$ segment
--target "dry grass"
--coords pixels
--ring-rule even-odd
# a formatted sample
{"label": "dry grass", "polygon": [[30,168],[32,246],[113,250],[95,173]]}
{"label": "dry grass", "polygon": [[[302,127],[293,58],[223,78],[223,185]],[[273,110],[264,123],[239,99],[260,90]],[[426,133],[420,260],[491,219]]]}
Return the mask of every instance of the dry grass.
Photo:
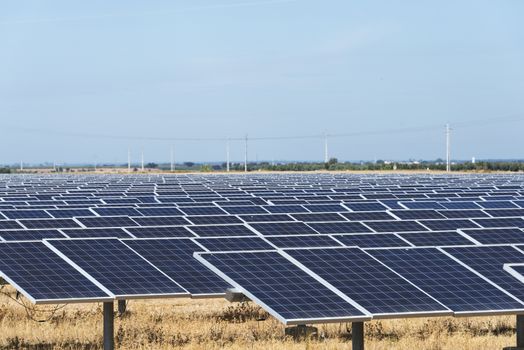
{"label": "dry grass", "polygon": [[[254,304],[230,304],[223,300],[205,300],[171,299],[166,300],[130,301],[127,314],[115,321],[117,349],[258,349],[262,350],[281,349],[351,349],[350,324],[340,324],[320,325],[318,339],[296,342],[284,336],[284,326],[270,317],[262,321],[267,315]],[[515,318],[511,315],[502,317],[409,319],[366,322],[366,350],[413,349],[441,350],[472,349],[498,349],[515,344],[514,333]],[[5,296],[0,296],[0,349],[80,349],[84,350],[101,349],[102,333],[102,309],[100,304],[71,305],[59,310],[48,322],[37,322],[27,317],[26,310]],[[34,318],[46,318],[49,307],[44,307],[44,312],[34,314]]]}

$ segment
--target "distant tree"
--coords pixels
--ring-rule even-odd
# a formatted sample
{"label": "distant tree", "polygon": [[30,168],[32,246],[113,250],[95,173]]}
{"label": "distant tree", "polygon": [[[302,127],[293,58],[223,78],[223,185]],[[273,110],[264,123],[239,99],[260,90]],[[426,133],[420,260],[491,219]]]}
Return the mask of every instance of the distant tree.
{"label": "distant tree", "polygon": [[150,162],[145,165],[146,168],[150,168],[153,169],[158,167],[158,164],[153,162]]}
{"label": "distant tree", "polygon": [[188,167],[190,168],[194,166],[196,164],[193,162],[184,162],[183,164]]}
{"label": "distant tree", "polygon": [[209,165],[205,164],[206,165],[202,165],[200,170],[203,172],[210,172],[212,169]]}

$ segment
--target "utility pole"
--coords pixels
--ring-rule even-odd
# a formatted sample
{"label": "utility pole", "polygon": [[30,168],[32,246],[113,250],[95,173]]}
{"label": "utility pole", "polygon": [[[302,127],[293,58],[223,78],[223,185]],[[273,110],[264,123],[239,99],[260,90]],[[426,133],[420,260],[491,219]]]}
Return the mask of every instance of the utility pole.
{"label": "utility pole", "polygon": [[56,161],[53,161],[53,171],[56,172]]}
{"label": "utility pole", "polygon": [[20,161],[20,171],[23,171],[23,161]]}
{"label": "utility pole", "polygon": [[228,137],[226,144],[226,171],[229,172],[230,170],[230,140]]}
{"label": "utility pole", "polygon": [[245,157],[244,168],[244,172],[247,172],[248,166],[247,168],[248,162],[248,136],[246,133],[245,138]]}
{"label": "utility pole", "polygon": [[128,148],[128,172],[131,172],[131,157],[130,148]]}
{"label": "utility pole", "polygon": [[172,173],[175,169],[174,156],[174,147],[172,144],[171,149],[170,166],[171,171]]}
{"label": "utility pole", "polygon": [[141,170],[143,173],[144,169],[144,153],[142,149],[141,154]]}
{"label": "utility pole", "polygon": [[328,147],[328,137],[327,133],[324,133],[324,162],[327,163],[329,162]]}
{"label": "utility pole", "polygon": [[448,124],[446,124],[446,172],[450,172],[451,170],[451,165],[450,142],[450,136],[451,132],[450,125]]}

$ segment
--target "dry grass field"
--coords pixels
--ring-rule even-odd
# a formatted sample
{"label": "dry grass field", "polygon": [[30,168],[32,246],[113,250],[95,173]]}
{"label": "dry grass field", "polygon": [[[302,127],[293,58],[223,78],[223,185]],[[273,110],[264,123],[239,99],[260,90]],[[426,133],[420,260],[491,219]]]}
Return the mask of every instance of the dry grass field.
{"label": "dry grass field", "polygon": [[[258,350],[283,349],[351,349],[351,324],[340,324],[320,325],[317,339],[295,341],[284,336],[284,326],[251,303],[231,304],[223,300],[160,299],[156,300],[128,302],[128,312],[115,320],[116,345],[118,349],[254,349]],[[515,343],[514,329],[515,316],[501,316],[499,317],[406,319],[368,322],[365,327],[366,337],[366,349],[373,350],[410,349],[444,350],[471,349],[500,349]],[[25,349],[29,350],[58,349],[92,350],[101,349],[102,335],[102,304],[83,304],[69,305],[58,310],[52,315],[49,311],[55,307],[47,306],[39,307],[28,314],[26,309],[5,295],[0,295],[0,349]],[[3,291],[14,297],[12,288],[5,287]]]}

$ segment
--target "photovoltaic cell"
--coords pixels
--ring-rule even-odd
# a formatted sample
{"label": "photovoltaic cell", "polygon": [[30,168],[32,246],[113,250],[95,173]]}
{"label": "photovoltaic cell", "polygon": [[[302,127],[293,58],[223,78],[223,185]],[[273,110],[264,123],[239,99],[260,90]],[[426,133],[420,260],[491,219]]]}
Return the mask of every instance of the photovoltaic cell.
{"label": "photovoltaic cell", "polygon": [[[196,238],[195,240],[200,244],[210,251],[216,251],[214,252],[225,251],[232,251],[265,250],[270,250],[275,248],[263,239],[259,237],[254,236],[252,237],[231,237],[209,238]],[[203,251],[201,248],[199,251]]]}
{"label": "photovoltaic cell", "polygon": [[37,240],[41,240],[47,238],[62,238],[66,237],[57,230],[49,229],[38,229],[36,230],[12,230],[0,231],[0,237],[7,241],[20,241]]}
{"label": "photovoltaic cell", "polygon": [[376,316],[381,315],[418,314],[432,314],[436,313],[449,314],[449,310],[425,293],[358,248],[337,248],[333,249],[309,249],[285,250],[288,254],[332,285]]}
{"label": "photovoltaic cell", "polygon": [[206,264],[225,277],[239,288],[249,297],[267,310],[285,324],[303,324],[368,318],[365,314],[354,306],[339,296],[277,252],[266,252],[232,253],[203,253],[197,254]]}
{"label": "photovoltaic cell", "polygon": [[343,204],[350,209],[354,211],[360,212],[361,211],[384,211],[388,209],[388,208],[380,203],[376,202],[362,203],[355,203],[347,202]]}
{"label": "photovoltaic cell", "polygon": [[337,213],[305,213],[303,214],[291,214],[291,215],[295,220],[305,222],[319,222],[340,221],[347,222],[347,220],[343,217]]}
{"label": "photovoltaic cell", "polygon": [[141,226],[178,226],[187,225],[191,223],[183,217],[177,216],[166,216],[164,217],[156,216],[154,217],[134,217],[131,219]]}
{"label": "photovoltaic cell", "polygon": [[413,232],[422,231],[427,231],[427,229],[419,224],[418,222],[414,221],[371,221],[369,222],[365,222],[366,225],[377,232],[402,232],[415,231]]}
{"label": "photovoltaic cell", "polygon": [[490,228],[486,229],[466,229],[461,231],[476,240],[482,244],[524,244],[524,232],[519,228]]}
{"label": "photovoltaic cell", "polygon": [[195,235],[185,227],[181,226],[160,226],[156,227],[152,226],[153,227],[136,227],[126,228],[126,231],[130,232],[134,236],[138,238],[150,238],[173,237],[194,237]]}
{"label": "photovoltaic cell", "polygon": [[349,220],[352,221],[381,221],[394,220],[395,218],[390,215],[386,212],[353,212],[349,213],[343,213],[341,214]]}
{"label": "photovoltaic cell", "polygon": [[138,224],[130,218],[125,216],[116,216],[114,217],[81,217],[75,218],[80,222],[86,227],[121,227],[134,226],[138,226]]}
{"label": "photovoltaic cell", "polygon": [[469,220],[463,219],[448,219],[444,220],[422,220],[419,222],[433,231],[438,231],[453,230],[465,228],[478,228],[478,225]]}
{"label": "photovoltaic cell", "polygon": [[10,243],[0,243],[0,272],[9,282],[14,284],[19,291],[27,297],[37,303],[55,302],[53,303],[81,301],[100,301],[112,299],[111,297],[52,251],[41,242],[14,242]]}
{"label": "photovoltaic cell", "polygon": [[28,229],[47,229],[58,228],[56,229],[65,228],[76,228],[74,227],[80,228],[80,225],[72,219],[25,219],[23,220],[19,220],[20,223]]}
{"label": "photovoltaic cell", "polygon": [[222,294],[231,286],[193,257],[194,252],[204,251],[204,249],[194,242],[189,239],[145,239],[141,240],[125,240],[124,243],[140,254],[187,290],[193,295]]}
{"label": "photovoltaic cell", "polygon": [[510,246],[476,246],[474,247],[459,247],[445,248],[444,250],[458,259],[465,264],[489,279],[522,301],[524,301],[524,290],[522,287],[522,283],[503,270],[503,265],[509,263],[524,263],[524,254],[518,250]]}
{"label": "photovoltaic cell", "polygon": [[252,231],[245,225],[212,225],[208,226],[189,226],[189,229],[197,235],[201,237],[231,236],[255,236],[256,234]]}
{"label": "photovoltaic cell", "polygon": [[308,226],[309,226],[319,233],[323,234],[340,233],[361,233],[372,232],[371,230],[359,222],[322,222],[320,223],[309,223]]}
{"label": "photovoltaic cell", "polygon": [[95,215],[91,210],[87,209],[57,209],[55,210],[47,210],[47,211],[52,217],[57,218],[71,218],[80,216],[83,217],[91,216],[95,216]]}
{"label": "photovoltaic cell", "polygon": [[121,228],[89,228],[85,229],[63,229],[62,232],[71,238],[102,238],[107,237],[126,238],[130,238],[131,236]]}
{"label": "photovoltaic cell", "polygon": [[445,217],[434,210],[394,210],[390,213],[403,220],[408,220],[429,219],[444,219]]}
{"label": "photovoltaic cell", "polygon": [[226,213],[225,211],[218,207],[214,206],[211,206],[207,207],[184,207],[178,208],[187,215],[225,215]]}
{"label": "photovoltaic cell", "polygon": [[240,219],[235,216],[222,216],[216,215],[218,216],[188,216],[187,219],[191,222],[196,225],[209,225],[218,224],[216,225],[223,224],[239,224],[243,223]]}
{"label": "photovoltaic cell", "polygon": [[255,222],[276,222],[295,221],[291,216],[284,214],[266,214],[262,215],[241,215],[239,216],[241,220],[248,223]]}
{"label": "photovoltaic cell", "polygon": [[50,216],[46,211],[42,210],[3,210],[1,213],[6,217],[9,219],[14,219],[43,218],[51,218],[51,214]]}
{"label": "photovoltaic cell", "polygon": [[252,227],[258,232],[264,235],[282,235],[305,234],[317,234],[314,230],[305,224],[301,222],[289,222],[291,223],[283,222],[278,223],[254,223],[248,224]]}
{"label": "photovoltaic cell", "polygon": [[293,236],[271,236],[265,237],[266,239],[279,248],[296,248],[319,247],[338,247],[343,246],[329,236],[323,235],[295,235]]}
{"label": "photovoltaic cell", "polygon": [[271,213],[305,213],[309,211],[302,206],[300,205],[269,205],[264,207],[265,210]]}
{"label": "photovoltaic cell", "polygon": [[94,210],[98,215],[103,216],[141,216],[141,212],[140,214],[136,209],[128,207],[99,207],[97,208],[93,208],[93,212]]}
{"label": "photovoltaic cell", "polygon": [[450,245],[448,246],[459,245],[470,245],[475,243],[464,237],[455,231],[432,231],[430,232],[420,232],[400,233],[399,236],[408,241],[416,246],[443,246]]}
{"label": "photovoltaic cell", "polygon": [[71,239],[67,240],[52,240],[48,242],[61,253],[98,281],[105,287],[118,297],[130,296],[135,297],[149,297],[169,295],[174,296],[184,296],[188,293],[175,282],[159,271],[147,261],[135,253],[119,240],[113,239]]}
{"label": "photovoltaic cell", "polygon": [[228,213],[233,215],[240,214],[265,214],[269,213],[260,206],[256,206],[252,205],[253,206],[226,206],[221,208]]}
{"label": "photovoltaic cell", "polygon": [[152,208],[137,208],[138,211],[144,216],[180,216],[184,215],[180,210],[174,207],[156,207]]}
{"label": "photovoltaic cell", "polygon": [[408,247],[411,245],[394,234],[384,234],[370,233],[368,234],[361,234],[339,235],[333,235],[333,237],[342,243],[346,246],[355,246],[363,248],[382,247]]}
{"label": "photovoltaic cell", "polygon": [[517,227],[524,228],[524,220],[521,218],[494,218],[492,219],[487,218],[483,219],[474,219],[475,222],[479,225],[484,228],[505,227]]}
{"label": "photovoltaic cell", "polygon": [[455,312],[460,313],[493,313],[510,310],[523,309],[524,305],[509,296],[494,286],[446,255],[434,248],[417,248],[413,249],[397,249],[371,250],[367,252],[435,298]]}

